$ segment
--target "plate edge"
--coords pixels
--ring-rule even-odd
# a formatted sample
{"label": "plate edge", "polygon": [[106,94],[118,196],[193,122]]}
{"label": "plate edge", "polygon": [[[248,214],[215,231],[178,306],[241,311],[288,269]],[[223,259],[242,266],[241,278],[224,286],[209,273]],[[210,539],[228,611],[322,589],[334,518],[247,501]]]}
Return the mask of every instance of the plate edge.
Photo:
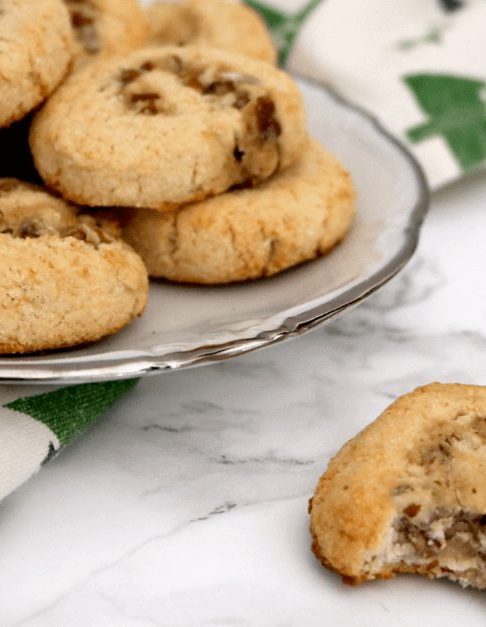
{"label": "plate edge", "polygon": [[[62,363],[43,368],[33,364],[8,367],[0,365],[0,384],[58,384],[67,385],[91,382],[127,379],[211,364],[273,345],[291,337],[297,337],[337,318],[349,307],[354,307],[397,275],[413,256],[418,244],[422,225],[426,216],[430,201],[430,191],[423,170],[415,158],[399,139],[392,135],[374,115],[343,97],[328,85],[304,76],[293,74],[298,80],[323,90],[341,105],[357,113],[370,122],[377,132],[384,137],[400,152],[410,166],[417,185],[418,196],[410,215],[404,243],[388,263],[362,283],[325,304],[286,319],[275,330],[262,332],[255,337],[238,339],[220,345],[202,346],[193,350],[171,353],[161,356],[134,358],[120,362],[112,361],[102,365],[85,367],[78,365],[69,371]],[[13,374],[7,374],[10,369]]]}

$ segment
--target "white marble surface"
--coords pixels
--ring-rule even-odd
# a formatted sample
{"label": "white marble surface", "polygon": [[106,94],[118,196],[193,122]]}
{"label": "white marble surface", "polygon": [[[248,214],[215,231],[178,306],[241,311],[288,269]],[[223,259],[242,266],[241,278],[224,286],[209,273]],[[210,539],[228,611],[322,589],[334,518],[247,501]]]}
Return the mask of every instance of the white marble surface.
{"label": "white marble surface", "polygon": [[301,339],[220,365],[146,380],[76,445],[0,506],[0,626],[57,627],[141,627],[155,625],[167,627],[311,627],[324,625],[399,626],[484,626],[486,622],[486,595],[446,583],[407,577],[350,590],[317,564],[309,551],[307,501],[330,455],[373,418],[397,395],[433,380],[486,383],[486,245],[486,179],[483,174],[436,195],[417,255],[406,271],[365,304],[338,321]]}

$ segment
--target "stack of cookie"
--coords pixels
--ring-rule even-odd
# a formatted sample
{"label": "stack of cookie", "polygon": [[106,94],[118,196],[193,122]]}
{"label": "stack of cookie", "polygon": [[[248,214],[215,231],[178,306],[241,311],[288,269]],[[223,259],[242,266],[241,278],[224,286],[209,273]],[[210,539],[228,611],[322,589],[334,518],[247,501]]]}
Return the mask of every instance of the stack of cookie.
{"label": "stack of cookie", "polygon": [[[145,13],[136,0],[7,0],[0,27],[16,36],[2,41],[0,126],[7,127],[18,119],[29,139],[36,175],[40,175],[44,188],[36,188],[11,179],[0,181],[0,243],[9,271],[0,290],[0,301],[12,322],[0,330],[0,352],[22,352],[55,348],[94,340],[117,330],[143,311],[147,293],[147,273],[137,254],[120,239],[121,235],[139,253],[151,277],[205,284],[226,283],[268,276],[329,251],[346,235],[354,214],[354,191],[348,174],[330,154],[308,137],[302,99],[293,79],[275,67],[276,54],[264,25],[252,10],[226,0],[187,0],[177,5],[158,2]],[[101,292],[114,299],[109,303],[100,297]],[[81,316],[89,307],[91,316]]]}
{"label": "stack of cookie", "polygon": [[[87,215],[78,207],[55,196],[46,189],[26,182],[36,177],[28,147],[27,137],[33,110],[41,106],[66,78],[71,70],[94,51],[94,23],[91,29],[89,11],[96,6],[111,5],[112,16],[99,22],[122,42],[126,34],[133,33],[133,45],[141,44],[146,38],[146,26],[130,27],[130,2],[89,2],[53,0],[3,0],[0,15],[0,128],[0,249],[2,276],[0,283],[0,352],[5,354],[30,352],[68,347],[97,340],[122,328],[143,312],[147,300],[148,284],[146,269],[139,256],[120,238],[114,223]],[[137,23],[144,25],[143,12],[134,0],[131,7],[140,18]]]}

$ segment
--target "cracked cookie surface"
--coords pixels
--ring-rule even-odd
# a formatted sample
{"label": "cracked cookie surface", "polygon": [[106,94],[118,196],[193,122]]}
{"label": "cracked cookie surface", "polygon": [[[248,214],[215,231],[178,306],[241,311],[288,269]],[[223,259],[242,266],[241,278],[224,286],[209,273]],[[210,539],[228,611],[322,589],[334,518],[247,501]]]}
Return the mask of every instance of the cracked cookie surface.
{"label": "cracked cookie surface", "polygon": [[299,90],[291,78],[271,65],[215,49],[168,46],[139,50],[123,58],[93,62],[69,78],[34,119],[30,135],[30,142],[36,165],[44,180],[65,197],[79,204],[98,206],[144,207],[163,211],[221,193],[237,184],[256,184],[290,165],[300,157],[307,143],[306,119]]}
{"label": "cracked cookie surface", "polygon": [[94,216],[80,214],[80,210],[51,195],[40,187],[24,183],[16,179],[0,179],[0,257],[2,268],[0,280],[0,308],[2,312],[2,323],[0,327],[0,354],[24,353],[63,348],[94,341],[118,331],[143,312],[147,297],[147,273],[140,258],[131,248],[119,239],[117,229],[108,221],[99,221]]}
{"label": "cracked cookie surface", "polygon": [[311,504],[311,527],[314,538],[313,551],[325,566],[341,574],[346,582],[354,584],[377,578],[389,578],[400,572],[417,573],[431,578],[446,577],[463,585],[486,590],[486,486],[484,479],[486,468],[486,387],[445,384],[431,384],[402,397],[389,407],[374,423],[345,445],[332,461],[320,481]]}
{"label": "cracked cookie surface", "polygon": [[146,41],[148,34],[148,27],[144,12],[137,0],[63,0],[69,12],[75,38],[75,54],[78,65],[101,54],[113,55],[126,53],[143,45]]}
{"label": "cracked cookie surface", "polygon": [[339,163],[316,142],[311,142],[303,157],[297,163],[255,188],[231,191],[217,197],[164,214],[148,210],[138,210],[124,229],[124,237],[144,259],[150,275],[176,281],[209,284],[225,283],[269,276],[295,265],[326,253],[344,237],[350,227],[354,214],[354,191],[349,175]]}
{"label": "cracked cookie surface", "polygon": [[8,126],[15,121],[19,120],[47,98],[61,82],[68,70],[73,57],[73,37],[66,8],[61,0],[2,0],[0,4],[0,127]]}
{"label": "cracked cookie surface", "polygon": [[180,2],[172,3],[160,1],[155,3],[147,8],[147,14],[150,31],[150,39],[153,44],[162,45],[174,44],[179,45],[204,45],[216,47],[270,63],[276,63],[277,54],[269,33],[260,17],[255,11],[241,3],[236,3],[229,0],[184,0]]}

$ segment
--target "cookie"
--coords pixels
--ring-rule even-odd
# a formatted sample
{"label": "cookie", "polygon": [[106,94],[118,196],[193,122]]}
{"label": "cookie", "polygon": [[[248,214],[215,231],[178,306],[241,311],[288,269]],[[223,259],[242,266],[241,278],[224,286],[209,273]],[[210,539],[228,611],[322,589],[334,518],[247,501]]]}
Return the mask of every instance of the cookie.
{"label": "cookie", "polygon": [[276,63],[277,53],[268,31],[258,13],[242,3],[236,3],[229,0],[182,0],[181,2],[171,3],[160,1],[148,7],[147,12],[150,31],[150,39],[153,44],[164,45],[206,45],[237,53],[270,63]]}
{"label": "cookie", "polygon": [[56,349],[92,342],[119,330],[143,312],[147,297],[147,274],[142,262],[129,246],[117,238],[109,223],[99,224],[93,217],[78,215],[78,210],[36,186],[23,183],[15,179],[0,179],[0,259],[2,270],[0,281],[0,309],[3,313],[0,328],[0,353],[7,354]]}
{"label": "cookie", "polygon": [[75,37],[76,47],[76,57],[78,65],[101,54],[124,54],[145,44],[148,36],[148,27],[144,12],[137,0],[63,0],[69,11]]}
{"label": "cookie", "polygon": [[138,50],[122,59],[101,60],[90,64],[69,78],[36,117],[31,129],[30,142],[37,168],[48,185],[79,205],[145,207],[163,211],[223,192],[235,184],[259,182],[291,164],[302,154],[307,142],[306,119],[299,90],[291,78],[271,65],[215,49],[167,47]]}
{"label": "cookie", "polygon": [[314,552],[325,566],[341,574],[347,583],[355,584],[372,579],[393,577],[395,573],[418,573],[430,578],[446,577],[463,585],[486,589],[486,388],[478,386],[434,384],[419,389],[398,399],[371,425],[343,447],[332,461],[320,481],[311,504],[311,527],[314,538]]}
{"label": "cookie", "polygon": [[2,2],[0,13],[0,127],[5,127],[20,119],[47,98],[60,83],[68,71],[73,55],[73,39],[67,11],[61,0],[11,0]]}
{"label": "cookie", "polygon": [[234,191],[164,214],[148,210],[138,210],[124,229],[123,236],[143,258],[152,277],[162,277],[175,281],[208,284],[226,283],[271,276],[285,269],[326,253],[343,239],[351,224],[354,214],[354,191],[349,175],[339,163],[316,142],[312,141],[301,160],[256,188]]}

